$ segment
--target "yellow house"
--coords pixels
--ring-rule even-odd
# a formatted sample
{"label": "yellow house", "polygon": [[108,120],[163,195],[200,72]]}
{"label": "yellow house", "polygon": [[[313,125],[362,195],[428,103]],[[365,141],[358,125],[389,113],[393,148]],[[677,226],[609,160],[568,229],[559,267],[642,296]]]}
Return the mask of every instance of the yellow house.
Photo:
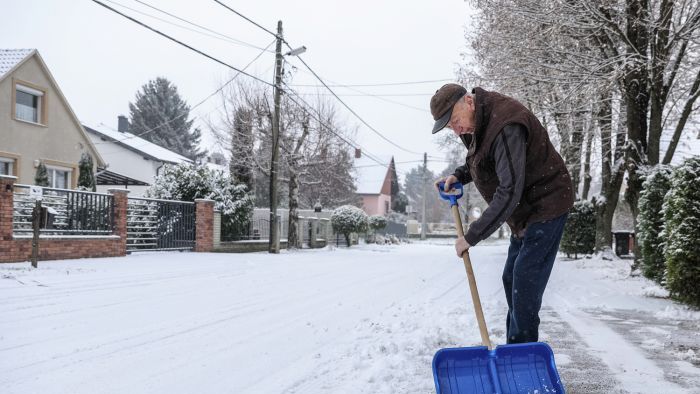
{"label": "yellow house", "polygon": [[48,171],[49,187],[71,189],[76,187],[79,173],[78,164],[82,154],[87,153],[92,156],[94,165],[98,167],[104,167],[104,162],[59,88],[43,60],[36,49],[0,49],[0,175],[10,175],[18,177],[17,183],[33,185],[37,167],[43,162]]}

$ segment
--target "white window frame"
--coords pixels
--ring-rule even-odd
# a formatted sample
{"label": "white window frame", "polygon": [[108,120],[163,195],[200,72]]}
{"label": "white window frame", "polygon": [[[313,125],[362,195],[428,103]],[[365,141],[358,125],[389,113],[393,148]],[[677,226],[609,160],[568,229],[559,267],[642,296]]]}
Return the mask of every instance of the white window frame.
{"label": "white window frame", "polygon": [[47,174],[49,178],[49,187],[52,188],[63,189],[56,187],[56,172],[59,171],[67,173],[66,185],[65,189],[71,189],[72,184],[73,168],[50,165],[46,165],[47,170]]}
{"label": "white window frame", "polygon": [[26,122],[38,124],[44,124],[44,120],[42,118],[44,101],[44,97],[45,93],[43,91],[29,87],[18,82],[15,85],[15,90],[21,92],[29,94],[37,97],[37,102],[36,115],[37,119],[36,121],[24,119],[19,117],[17,111],[18,104],[17,101],[17,95],[15,92],[15,100],[14,104],[15,108],[15,119]]}
{"label": "white window frame", "polygon": [[11,176],[15,175],[15,167],[14,169],[15,163],[15,159],[3,157],[0,157],[0,163],[9,165],[8,166],[8,174],[5,174]]}

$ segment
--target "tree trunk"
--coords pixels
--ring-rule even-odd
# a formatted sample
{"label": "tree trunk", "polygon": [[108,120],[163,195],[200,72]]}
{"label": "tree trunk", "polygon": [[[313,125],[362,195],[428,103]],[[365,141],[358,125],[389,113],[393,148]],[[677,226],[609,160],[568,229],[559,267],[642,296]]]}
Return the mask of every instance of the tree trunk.
{"label": "tree trunk", "polygon": [[[612,111],[611,94],[601,96],[600,107],[598,111],[598,122],[600,130],[602,167],[602,174],[600,198],[595,199],[596,233],[595,251],[600,252],[610,248],[612,241],[612,236],[611,232],[613,215],[619,199],[619,195],[624,173],[623,158],[621,154],[624,141],[620,141],[621,135],[623,139],[625,131],[619,126],[617,132],[617,144],[614,157],[612,150]],[[621,112],[621,117],[624,117],[624,106]]]}
{"label": "tree trunk", "polygon": [[585,155],[584,163],[583,178],[583,188],[581,196],[581,200],[587,200],[590,189],[591,182],[592,178],[591,173],[591,160],[592,142],[594,138],[592,131],[589,131],[586,142],[584,155]]}
{"label": "tree trunk", "polygon": [[647,148],[648,131],[647,118],[649,102],[648,87],[647,51],[649,35],[643,22],[647,16],[647,0],[627,0],[627,36],[630,42],[634,47],[628,47],[627,54],[629,61],[629,65],[624,78],[624,93],[627,112],[627,127],[628,147],[627,154],[628,186],[624,197],[630,206],[634,218],[636,219],[638,212],[637,206],[641,187],[641,180],[638,173],[639,169],[647,163]]}
{"label": "tree trunk", "polygon": [[[299,227],[298,204],[299,187],[298,182],[298,176],[295,170],[290,170],[294,167],[290,164],[289,187],[289,211],[288,226],[287,249],[297,249],[299,242]],[[289,163],[292,164],[293,160]]]}

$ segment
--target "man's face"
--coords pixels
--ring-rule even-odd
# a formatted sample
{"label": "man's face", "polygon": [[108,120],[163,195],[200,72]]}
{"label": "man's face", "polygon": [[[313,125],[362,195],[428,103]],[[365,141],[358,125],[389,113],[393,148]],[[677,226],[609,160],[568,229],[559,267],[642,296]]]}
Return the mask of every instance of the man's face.
{"label": "man's face", "polygon": [[457,137],[464,134],[473,134],[476,126],[475,111],[473,97],[469,95],[466,95],[458,101],[454,106],[450,120],[446,126],[446,128],[451,129]]}

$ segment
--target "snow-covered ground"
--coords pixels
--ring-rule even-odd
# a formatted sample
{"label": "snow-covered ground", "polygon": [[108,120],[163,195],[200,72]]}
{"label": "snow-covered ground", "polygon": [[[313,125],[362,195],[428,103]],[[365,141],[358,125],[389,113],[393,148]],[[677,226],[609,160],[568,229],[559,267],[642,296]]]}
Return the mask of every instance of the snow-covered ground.
{"label": "snow-covered ground", "polygon": [[[438,348],[478,345],[480,340],[461,260],[455,257],[450,240],[394,246],[373,246],[266,254],[143,253],[120,258],[41,262],[39,269],[31,270],[28,264],[0,264],[0,393],[27,393],[433,393],[431,358]],[[641,278],[629,276],[628,261],[593,259],[571,260],[560,256],[545,294],[540,338],[550,343],[568,393],[700,393],[700,314],[667,299],[664,290]],[[503,344],[506,306],[500,277],[508,244],[497,242],[473,248],[471,254],[486,318],[494,343]]]}

